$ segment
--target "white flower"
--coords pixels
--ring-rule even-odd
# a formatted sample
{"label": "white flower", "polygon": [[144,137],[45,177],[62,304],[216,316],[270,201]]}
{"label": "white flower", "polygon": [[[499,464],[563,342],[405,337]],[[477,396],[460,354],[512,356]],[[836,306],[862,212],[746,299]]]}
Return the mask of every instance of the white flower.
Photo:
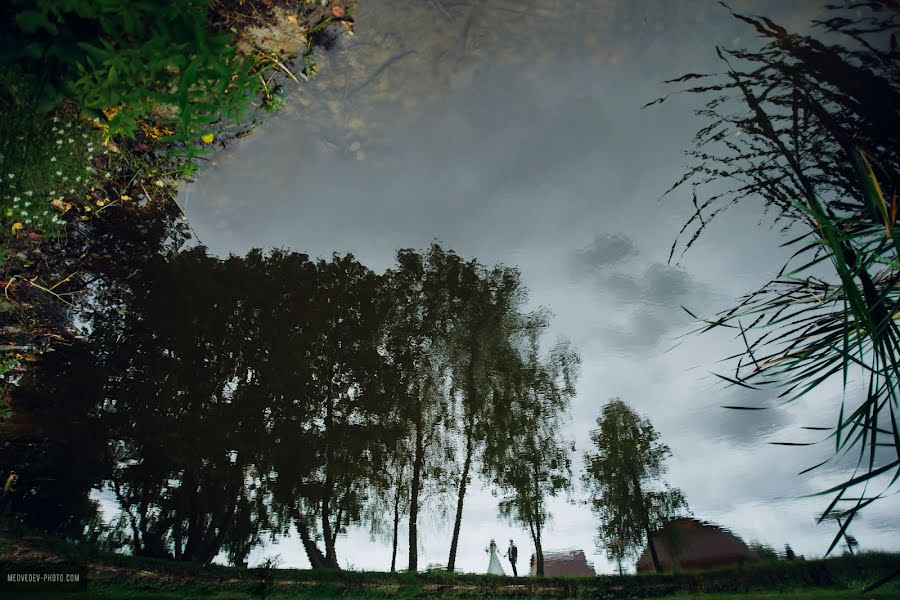
{"label": "white flower", "polygon": [[50,162],[56,162],[56,157],[51,157]]}
{"label": "white flower", "polygon": [[8,177],[9,179],[13,179],[15,178],[14,174],[10,173],[9,172]]}
{"label": "white flower", "polygon": [[62,172],[60,171],[56,171],[56,176],[62,176]]}
{"label": "white flower", "polygon": [[31,205],[30,201],[25,201],[24,204],[25,207],[29,207]]}
{"label": "white flower", "polygon": [[29,190],[29,191],[24,192],[26,196],[30,196],[29,197],[33,195],[33,192]]}

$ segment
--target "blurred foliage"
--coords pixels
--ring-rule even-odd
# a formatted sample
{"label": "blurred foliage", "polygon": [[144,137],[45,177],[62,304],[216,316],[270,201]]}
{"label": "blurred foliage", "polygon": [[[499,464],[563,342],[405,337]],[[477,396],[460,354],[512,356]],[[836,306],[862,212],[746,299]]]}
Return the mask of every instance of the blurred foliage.
{"label": "blurred foliage", "polygon": [[778,560],[780,558],[776,550],[771,546],[759,541],[753,541],[748,544],[749,549],[758,555],[762,561]]}

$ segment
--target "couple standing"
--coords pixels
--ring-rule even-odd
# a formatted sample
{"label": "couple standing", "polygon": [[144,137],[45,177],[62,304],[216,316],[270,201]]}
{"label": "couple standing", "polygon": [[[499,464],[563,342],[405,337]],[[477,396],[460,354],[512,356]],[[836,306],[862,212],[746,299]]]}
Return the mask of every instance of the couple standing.
{"label": "couple standing", "polygon": [[[497,554],[497,546],[494,540],[491,540],[489,548],[487,550],[490,555],[489,565],[487,574],[505,575]],[[510,544],[505,556],[510,560],[514,577],[517,577],[517,548],[511,539]]]}

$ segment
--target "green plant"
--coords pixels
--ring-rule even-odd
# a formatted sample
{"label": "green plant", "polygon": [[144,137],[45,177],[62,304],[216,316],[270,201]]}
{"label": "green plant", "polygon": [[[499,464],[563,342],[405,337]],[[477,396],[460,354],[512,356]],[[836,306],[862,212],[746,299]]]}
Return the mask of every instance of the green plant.
{"label": "green plant", "polygon": [[274,86],[271,90],[267,86],[263,91],[263,100],[261,105],[261,109],[269,113],[276,112],[282,108],[284,104],[284,94],[282,86]]}
{"label": "green plant", "polygon": [[[773,280],[705,322],[698,331],[729,327],[744,345],[731,376],[718,375],[733,386],[776,391],[786,404],[834,382],[843,388],[834,427],[809,426],[804,430],[828,432],[819,442],[773,442],[785,446],[806,446],[822,442],[833,445],[833,457],[800,473],[842,460],[843,481],[815,495],[834,495],[818,522],[835,513],[843,520],[827,552],[834,550],[855,516],[868,505],[889,495],[900,478],[900,429],[897,414],[900,404],[900,241],[897,237],[897,202],[900,167],[900,54],[893,48],[900,15],[896,8],[872,1],[853,13],[839,12],[815,25],[850,44],[825,44],[817,36],[793,34],[764,17],[733,16],[753,27],[767,43],[758,50],[717,50],[726,70],[721,74],[687,74],[673,81],[692,82],[686,92],[712,95],[697,113],[709,121],[696,135],[692,167],[669,191],[691,182],[695,210],[679,235],[683,251],[689,248],[715,216],[735,203],[757,202],[775,214],[795,236],[783,245],[795,251]],[[698,200],[697,190],[726,180],[734,184]],[[728,406],[740,410],[764,410],[760,407]]]}
{"label": "green plant", "polygon": [[0,63],[6,68],[18,68],[32,80],[38,100],[33,107],[37,114],[47,113],[67,98],[108,127],[108,135],[134,136],[142,119],[147,119],[173,132],[163,138],[190,158],[202,152],[202,138],[219,119],[240,119],[258,90],[259,82],[253,71],[254,61],[237,55],[230,33],[211,32],[207,26],[207,1],[108,0],[100,3],[87,0],[15,0],[7,10],[13,13],[2,26],[10,48],[0,56]]}
{"label": "green plant", "polygon": [[33,231],[48,235],[57,235],[63,223],[61,215],[67,202],[78,201],[96,180],[97,175],[92,166],[92,161],[98,154],[108,152],[103,147],[99,131],[68,111],[59,111],[46,115],[37,115],[26,108],[31,98],[19,85],[18,91],[24,91],[23,96],[7,98],[0,111],[0,239]]}

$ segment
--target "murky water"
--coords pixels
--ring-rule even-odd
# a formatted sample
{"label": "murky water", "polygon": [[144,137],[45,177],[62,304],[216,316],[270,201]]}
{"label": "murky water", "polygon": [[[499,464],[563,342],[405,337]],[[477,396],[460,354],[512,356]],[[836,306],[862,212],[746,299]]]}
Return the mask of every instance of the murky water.
{"label": "murky water", "polygon": [[[800,480],[795,474],[824,453],[764,445],[793,425],[830,425],[836,415],[824,414],[814,401],[840,396],[839,386],[779,412],[733,414],[718,407],[760,399],[759,395],[720,387],[706,374],[736,347],[728,335],[680,339],[691,325],[680,305],[707,315],[769,279],[787,257],[780,232],[761,225],[758,207],[738,207],[724,214],[677,266],[667,263],[670,246],[693,211],[688,190],[657,200],[685,170],[683,152],[702,123],[692,112],[699,100],[685,96],[646,109],[641,106],[672,90],[664,81],[685,73],[723,69],[714,48],[754,45],[755,32],[714,1],[368,0],[361,6],[354,35],[341,35],[332,51],[317,54],[320,77],[298,86],[288,83],[286,107],[252,135],[222,151],[180,197],[197,238],[214,256],[243,255],[253,248],[285,248],[321,258],[348,252],[377,275],[395,265],[398,248],[426,249],[433,240],[483,264],[517,267],[530,296],[522,311],[544,306],[553,312],[544,346],[556,335],[570,339],[582,358],[581,376],[560,434],[576,442],[573,466],[576,475],[601,405],[618,395],[649,417],[673,452],[667,481],[682,489],[695,516],[727,526],[741,536],[812,556],[822,554],[836,531],[813,523],[821,500],[783,500],[825,487],[833,473]],[[341,384],[328,363],[303,368],[320,338],[359,341],[336,320],[312,334],[290,325],[338,305],[368,319],[365,282],[345,270],[312,283],[309,261],[219,260],[197,251],[110,294],[93,325],[102,360],[65,352],[50,360],[36,395],[58,412],[52,398],[60,393],[85,400],[110,388],[108,372],[116,372],[117,394],[104,407],[122,438],[114,446],[112,475],[72,468],[72,498],[62,500],[75,524],[90,512],[81,490],[94,486],[106,516],[122,515],[122,531],[142,531],[146,554],[166,554],[165,541],[199,558],[255,563],[279,553],[285,567],[310,564],[295,526],[273,526],[272,499],[325,483],[325,478],[296,475],[328,445],[314,431],[320,414],[301,427],[286,398],[311,381]],[[499,518],[489,479],[476,472],[466,498],[456,567],[483,573],[490,539],[517,541],[521,573],[532,550],[527,529]],[[595,521],[577,484],[570,496],[551,500],[544,549],[580,548],[602,573],[615,568],[594,546]],[[340,566],[385,571],[390,565],[390,519],[362,511],[336,540]],[[419,527],[419,567],[447,562],[456,492],[430,488],[423,496]],[[733,10],[764,14],[791,30],[803,31],[822,11],[817,1],[733,1]],[[855,537],[870,548],[897,548],[896,498],[888,498],[855,526]],[[291,284],[342,290],[303,306]],[[296,437],[276,458],[256,456],[259,440],[286,442]],[[373,413],[354,407],[344,416],[345,436]],[[401,519],[398,566],[406,566],[407,516]],[[56,381],[74,370],[85,374],[73,390]],[[173,505],[201,518],[165,521]],[[88,433],[54,451],[88,443]],[[372,457],[374,445],[353,455]],[[227,525],[247,535],[224,534]]]}

